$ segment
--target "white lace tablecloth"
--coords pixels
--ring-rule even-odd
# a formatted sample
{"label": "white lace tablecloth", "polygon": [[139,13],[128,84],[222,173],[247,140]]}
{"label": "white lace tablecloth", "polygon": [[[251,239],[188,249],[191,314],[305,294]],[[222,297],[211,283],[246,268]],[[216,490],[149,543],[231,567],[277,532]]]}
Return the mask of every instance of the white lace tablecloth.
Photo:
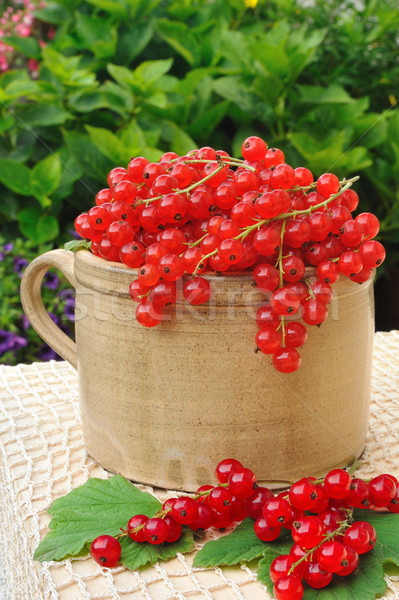
{"label": "white lace tablecloth", "polygon": [[[66,363],[51,362],[0,368],[0,600],[268,600],[270,596],[247,566],[208,570],[192,568],[193,554],[183,555],[134,573],[121,567],[111,570],[102,569],[89,558],[40,564],[32,560],[33,551],[46,532],[49,519],[46,510],[54,500],[92,477],[106,478],[110,475],[88,457],[83,444],[80,423],[76,371]],[[387,471],[399,477],[399,331],[375,334],[371,408],[368,439],[359,475],[368,477]],[[399,577],[389,576],[387,580],[389,588],[386,598],[399,599]],[[169,494],[154,491],[162,500]]]}

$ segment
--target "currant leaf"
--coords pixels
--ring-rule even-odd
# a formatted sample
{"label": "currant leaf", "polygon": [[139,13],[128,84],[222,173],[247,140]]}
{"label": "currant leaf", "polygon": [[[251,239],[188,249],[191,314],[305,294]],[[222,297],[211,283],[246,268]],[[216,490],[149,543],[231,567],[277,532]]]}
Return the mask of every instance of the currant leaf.
{"label": "currant leaf", "polygon": [[103,534],[114,535],[120,534],[120,528],[125,527],[129,519],[135,514],[144,514],[151,517],[161,507],[161,503],[155,498],[149,494],[141,491],[121,476],[117,475],[105,480],[94,478],[90,479],[83,485],[73,490],[65,496],[56,500],[48,511],[54,517],[49,524],[50,530],[35,551],[34,559],[39,561],[62,560],[68,557],[80,555],[87,544],[91,542],[98,536]]}
{"label": "currant leaf", "polygon": [[[250,519],[245,519],[232,533],[217,540],[207,542],[196,556],[193,565],[195,567],[213,567],[225,565],[231,566],[243,562],[248,562],[263,555],[268,546],[268,544],[260,540],[254,533],[254,522]],[[273,543],[273,547],[280,553],[285,553],[289,538],[287,532],[286,536],[287,542],[285,542],[283,537],[279,538],[279,544]]]}
{"label": "currant leaf", "polygon": [[[304,591],[303,600],[372,600],[384,594],[386,587],[383,568],[377,556],[371,552],[366,555],[362,555],[360,559],[359,566],[355,574],[344,577],[334,576],[333,580],[326,588],[320,589],[313,589],[304,584]],[[269,572],[271,563],[280,553],[271,548],[267,548],[264,557],[260,561],[258,567],[257,576],[258,580],[266,586],[272,596],[274,584],[270,578]]]}
{"label": "currant leaf", "polygon": [[124,538],[120,540],[122,551],[120,562],[126,567],[131,570],[136,570],[145,566],[156,563],[159,560],[167,560],[175,557],[177,553],[184,553],[191,552],[194,548],[195,544],[192,531],[186,530],[176,542],[157,545],[153,545],[148,543],[140,543],[132,541],[130,538]]}
{"label": "currant leaf", "polygon": [[85,240],[81,239],[83,240],[72,240],[64,244],[64,249],[67,250],[75,252],[76,251],[80,249],[84,249],[88,250],[91,248],[92,242],[90,241]]}
{"label": "currant leaf", "polygon": [[378,512],[366,510],[357,510],[354,514],[355,520],[360,520],[369,522],[375,528],[377,535],[377,541],[372,553],[383,563],[389,562],[399,566],[399,518],[398,514]]}

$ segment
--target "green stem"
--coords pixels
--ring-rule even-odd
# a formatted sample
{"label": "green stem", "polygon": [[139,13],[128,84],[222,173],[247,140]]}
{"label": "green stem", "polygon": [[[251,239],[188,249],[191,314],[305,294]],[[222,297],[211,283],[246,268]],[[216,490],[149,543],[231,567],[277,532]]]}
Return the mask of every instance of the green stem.
{"label": "green stem", "polygon": [[320,542],[315,546],[307,551],[306,554],[293,564],[289,571],[288,570],[288,575],[291,575],[293,571],[301,562],[305,561],[323,544],[330,539],[334,538],[337,535],[344,531],[350,526],[350,522],[349,522],[352,517],[353,509],[352,509],[345,520],[340,523],[338,528],[332,532],[326,534]]}
{"label": "green stem", "polygon": [[[286,219],[283,219],[280,237],[280,244],[277,262],[278,263],[279,279],[279,287],[282,288],[283,286],[283,277],[284,271],[282,263],[283,247],[285,230],[286,226]],[[281,330],[282,342],[281,344],[284,349],[285,345],[285,319],[282,315],[280,320],[281,326]]]}

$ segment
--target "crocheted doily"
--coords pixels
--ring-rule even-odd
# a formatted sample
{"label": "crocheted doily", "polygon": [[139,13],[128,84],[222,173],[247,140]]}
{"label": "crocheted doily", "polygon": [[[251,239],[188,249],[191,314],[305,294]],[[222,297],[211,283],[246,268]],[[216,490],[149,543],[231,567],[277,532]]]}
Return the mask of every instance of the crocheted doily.
{"label": "crocheted doily", "polygon": [[[254,572],[247,566],[210,569],[192,569],[194,553],[181,555],[138,572],[131,572],[122,567],[110,570],[102,569],[90,558],[40,564],[32,560],[33,551],[46,532],[50,518],[46,510],[54,500],[92,477],[106,478],[111,476],[87,456],[81,435],[76,371],[66,363],[49,362],[0,368],[0,597],[5,600],[205,600],[266,600],[270,597],[263,585],[257,582]],[[386,471],[399,476],[399,332],[375,334],[371,408],[367,444],[358,474],[367,478]],[[387,579],[389,590],[386,597],[399,599],[399,576],[389,575]],[[138,486],[164,500],[173,493]],[[207,539],[219,537],[219,533],[211,532]]]}

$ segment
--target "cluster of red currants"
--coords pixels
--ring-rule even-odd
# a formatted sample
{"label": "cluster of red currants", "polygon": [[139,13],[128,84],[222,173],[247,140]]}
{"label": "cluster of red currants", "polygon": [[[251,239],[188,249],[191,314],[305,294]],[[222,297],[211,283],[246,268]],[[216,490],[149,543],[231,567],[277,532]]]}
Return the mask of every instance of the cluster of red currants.
{"label": "cluster of red currants", "polygon": [[[357,178],[339,181],[335,174],[325,173],[315,182],[311,171],[301,167],[294,169],[285,162],[283,151],[269,147],[260,137],[246,138],[242,146],[243,160],[230,157],[226,152],[204,147],[182,156],[169,152],[163,155],[158,163],[151,163],[143,157],[132,158],[127,169],[118,166],[108,174],[109,187],[100,191],[95,198],[96,205],[75,219],[76,232],[91,242],[91,252],[110,261],[121,262],[137,271],[137,277],[130,286],[130,295],[137,303],[136,320],[144,326],[153,327],[161,323],[163,312],[177,301],[177,281],[184,278],[183,296],[190,303],[198,306],[208,301],[211,295],[210,283],[202,275],[207,272],[252,271],[255,285],[271,300],[259,309],[256,320],[259,328],[255,343],[261,352],[273,355],[273,364],[278,371],[286,373],[296,371],[300,365],[299,347],[306,342],[306,329],[299,319],[308,325],[319,325],[328,317],[327,306],[333,296],[331,285],[342,274],[359,283],[366,281],[385,258],[385,249],[375,238],[379,230],[379,221],[372,213],[362,213],[352,218],[360,199],[350,187]],[[308,266],[313,267],[313,277],[306,276]]]}
{"label": "cluster of red currants", "polygon": [[392,475],[384,474],[377,476],[369,482],[356,478],[352,478],[348,472],[342,469],[334,469],[327,474],[324,479],[304,478],[294,483],[289,490],[265,502],[260,515],[255,522],[254,528],[257,536],[264,541],[272,541],[278,538],[283,528],[290,530],[293,542],[290,553],[276,557],[270,566],[270,576],[274,584],[274,596],[276,600],[300,600],[304,592],[302,579],[312,588],[321,589],[331,582],[333,575],[346,576],[354,572],[359,562],[359,555],[369,552],[376,544],[376,532],[372,525],[365,521],[354,521],[353,514],[354,508],[385,509],[399,514],[399,481]]}
{"label": "cluster of red currants", "polygon": [[359,555],[370,551],[376,543],[376,533],[372,525],[364,521],[353,521],[354,508],[384,509],[399,514],[399,482],[394,476],[386,474],[379,475],[368,482],[353,477],[344,469],[333,469],[322,479],[307,477],[293,483],[289,489],[276,495],[269,488],[258,485],[254,473],[235,459],[224,459],[216,467],[217,485],[202,485],[193,497],[183,496],[168,499],[154,517],[139,514],[132,517],[121,534],[115,537],[103,535],[95,539],[91,546],[91,555],[101,566],[112,567],[117,564],[121,555],[121,547],[117,538],[128,535],[134,541],[158,544],[176,541],[180,538],[184,524],[201,535],[208,528],[225,528],[248,517],[254,520],[254,532],[259,539],[266,542],[272,542],[280,536],[283,528],[291,531],[293,543],[289,554],[279,556],[271,563],[270,576],[274,584],[274,595],[276,600],[301,600],[303,593],[303,578],[309,586],[319,589],[329,584],[334,574],[345,576],[355,571],[359,562]]}

